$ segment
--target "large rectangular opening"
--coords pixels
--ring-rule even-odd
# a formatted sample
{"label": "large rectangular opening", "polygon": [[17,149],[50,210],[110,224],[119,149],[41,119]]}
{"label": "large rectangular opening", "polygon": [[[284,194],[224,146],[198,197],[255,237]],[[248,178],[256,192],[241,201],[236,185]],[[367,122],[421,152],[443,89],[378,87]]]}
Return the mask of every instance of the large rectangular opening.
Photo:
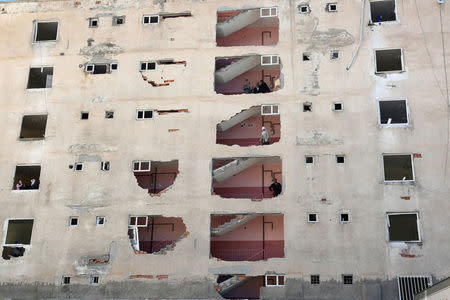
{"label": "large rectangular opening", "polygon": [[270,258],[280,258],[284,257],[284,216],[281,214],[238,214],[234,215],[211,215],[210,256],[227,261],[253,261],[266,260]]}
{"label": "large rectangular opening", "polygon": [[25,249],[23,246],[31,245],[31,238],[34,219],[9,219],[6,224],[6,235],[3,240],[3,244],[2,259],[9,260],[13,257],[20,257],[24,255]]}
{"label": "large rectangular opening", "polygon": [[26,115],[22,117],[22,122],[20,134],[20,139],[44,139],[45,135],[47,119],[47,115]]}
{"label": "large rectangular opening", "polygon": [[36,23],[35,21],[34,36],[34,42],[39,42],[56,41],[58,36],[58,22],[54,21],[55,22],[38,21]]}
{"label": "large rectangular opening", "polygon": [[258,200],[276,197],[282,192],[282,162],[280,157],[233,157],[229,158],[214,158],[212,161],[212,194],[221,196],[223,198],[244,198]]}
{"label": "large rectangular opening", "polygon": [[215,286],[216,289],[221,296],[226,299],[260,299],[261,288],[265,286],[265,276],[248,276],[241,274],[224,274],[222,275],[218,275]]}
{"label": "large rectangular opening", "polygon": [[15,190],[35,190],[39,189],[40,181],[40,173],[41,169],[40,165],[17,165],[16,167],[14,181],[12,189]]}
{"label": "large rectangular opening", "polygon": [[228,95],[260,93],[269,93],[281,89],[283,85],[281,75],[281,62],[278,55],[248,55],[246,56],[224,57],[217,57],[215,63],[215,80],[214,84],[216,93]]}
{"label": "large rectangular opening", "polygon": [[144,189],[148,190],[148,193],[152,195],[160,193],[169,189],[173,184],[178,174],[178,160],[174,160],[170,161],[133,161],[133,172],[139,186]]}
{"label": "large rectangular opening", "polygon": [[403,181],[414,181],[413,163],[413,159],[411,154],[384,154],[383,156],[384,176],[384,180],[388,182]]}
{"label": "large rectangular opening", "polygon": [[165,254],[169,251],[173,251],[176,245],[176,243],[187,236],[186,226],[181,218],[177,217],[149,216],[145,215],[134,215],[129,217],[128,228],[128,234],[132,247],[136,254]]}
{"label": "large rectangular opening", "polygon": [[278,11],[274,8],[255,8],[251,9],[246,9],[223,11],[217,11],[216,38],[216,43],[218,47],[238,46],[250,46],[275,45],[278,43],[279,35],[279,24]]}
{"label": "large rectangular opening", "polygon": [[395,0],[383,0],[381,1],[371,1],[370,3],[371,17],[371,21],[374,23],[378,23],[392,21],[396,21],[396,17]]}
{"label": "large rectangular opening", "polygon": [[388,213],[387,217],[389,237],[389,241],[394,242],[420,242],[419,223],[418,213],[414,212],[415,213]]}
{"label": "large rectangular opening", "polygon": [[53,71],[53,67],[33,67],[31,68],[30,68],[28,80],[27,89],[33,89],[50,88],[52,87]]}
{"label": "large rectangular opening", "polygon": [[379,123],[382,125],[406,125],[409,123],[408,116],[408,112],[406,100],[379,100]]}
{"label": "large rectangular opening", "polygon": [[388,49],[384,50],[375,50],[376,64],[376,73],[395,72],[401,72],[404,70],[403,65],[403,55],[401,49]]}
{"label": "large rectangular opening", "polygon": [[238,145],[243,147],[257,145],[269,145],[280,141],[281,131],[279,104],[265,104],[251,107],[238,113],[229,119],[221,122],[216,126],[216,143],[229,146],[234,145]]}

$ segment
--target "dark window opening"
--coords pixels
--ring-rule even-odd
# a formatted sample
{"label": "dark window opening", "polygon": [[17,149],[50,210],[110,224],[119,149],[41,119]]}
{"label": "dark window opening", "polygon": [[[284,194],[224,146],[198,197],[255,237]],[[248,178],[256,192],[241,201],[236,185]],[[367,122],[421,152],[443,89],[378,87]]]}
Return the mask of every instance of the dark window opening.
{"label": "dark window opening", "polygon": [[43,139],[45,136],[46,127],[47,119],[47,115],[25,115],[22,119],[22,124],[20,134],[20,139]]}
{"label": "dark window opening", "polygon": [[30,245],[33,225],[34,221],[33,219],[14,219],[8,221],[7,233],[6,234],[5,245]]}
{"label": "dark window opening", "polygon": [[172,161],[142,161],[140,162],[136,161],[133,166],[134,170],[134,175],[137,181],[139,188],[146,189],[151,196],[160,196],[162,192],[166,192],[170,188],[172,187],[179,172],[178,169],[178,160],[174,160]]}
{"label": "dark window opening", "polygon": [[343,164],[345,161],[345,156],[341,155],[337,155],[336,158],[336,162],[339,164]]}
{"label": "dark window opening", "polygon": [[113,17],[113,25],[121,25],[125,23],[125,16],[117,16]]}
{"label": "dark window opening", "polygon": [[345,284],[353,284],[353,275],[342,275],[344,285]]}
{"label": "dark window opening", "polygon": [[75,169],[73,170],[78,171],[82,171],[83,169],[83,164],[81,163],[75,163]]}
{"label": "dark window opening", "polygon": [[105,64],[96,64],[93,69],[93,74],[106,74],[108,70],[108,66]]}
{"label": "dark window opening", "polygon": [[375,23],[375,22],[379,22],[396,21],[395,4],[395,0],[384,0],[382,1],[371,1],[370,3],[371,17],[371,21]]}
{"label": "dark window opening", "polygon": [[159,23],[159,16],[157,15],[150,15],[152,16],[147,15],[145,16],[143,16],[143,24],[154,24]]}
{"label": "dark window opening", "polygon": [[309,53],[303,53],[303,54],[302,58],[303,56],[303,61],[310,61],[311,59],[311,54]]}
{"label": "dark window opening", "polygon": [[311,284],[316,285],[320,284],[320,275],[312,275],[311,274],[310,279]]}
{"label": "dark window opening", "polygon": [[98,284],[99,282],[99,277],[97,276],[91,276],[90,279],[90,283],[93,284]]}
{"label": "dark window opening", "polygon": [[152,119],[153,117],[153,110],[137,110],[136,117],[137,120]]}
{"label": "dark window opening", "polygon": [[62,279],[62,284],[65,285],[69,285],[70,283],[70,279],[72,279],[68,276],[63,276]]}
{"label": "dark window opening", "polygon": [[98,27],[98,19],[96,18],[90,18],[89,21],[89,27],[93,28]]}
{"label": "dark window opening", "polygon": [[406,181],[404,180],[410,181],[414,180],[413,172],[412,157],[411,155],[383,155],[384,171],[384,180],[387,181]]}
{"label": "dark window opening", "polygon": [[72,226],[77,226],[78,224],[79,218],[77,217],[70,217],[69,220],[69,225]]}
{"label": "dark window opening", "polygon": [[403,214],[388,214],[388,221],[389,241],[394,242],[419,242],[420,240],[418,224],[418,213],[405,213]]}
{"label": "dark window opening", "polygon": [[36,23],[35,34],[35,40],[36,42],[43,41],[56,41],[57,39],[58,26],[58,22],[38,22]]}
{"label": "dark window opening", "polygon": [[340,213],[339,216],[340,222],[344,222],[343,223],[349,222],[349,214],[347,213]]}
{"label": "dark window opening", "polygon": [[53,87],[52,86],[53,74],[53,67],[39,67],[37,68],[30,68],[28,80],[27,89],[49,88]]}
{"label": "dark window opening", "polygon": [[227,11],[217,11],[216,38],[216,45],[219,47],[242,46],[250,46],[277,45],[279,38],[279,20],[277,10],[263,9],[264,16],[261,15],[261,10],[257,8],[255,9],[250,9]]}
{"label": "dark window opening", "polygon": [[339,59],[339,51],[337,50],[332,50],[330,53],[330,58],[331,60],[335,60]]}
{"label": "dark window opening", "polygon": [[282,193],[282,162],[280,157],[233,157],[231,158],[216,158],[212,160],[212,195],[218,195],[223,198],[237,198],[257,200],[272,198],[277,197]]}
{"label": "dark window opening", "polygon": [[114,111],[105,111],[105,119],[110,119],[114,118]]}
{"label": "dark window opening", "polygon": [[105,223],[105,217],[96,217],[96,225],[104,225]]}
{"label": "dark window opening", "polygon": [[318,217],[317,213],[309,213],[308,216],[308,222],[316,222],[318,221]]}
{"label": "dark window opening", "polygon": [[242,111],[233,116],[229,119],[223,121],[216,125],[216,143],[229,146],[236,145],[243,147],[259,145],[269,145],[278,142],[281,136],[281,125],[279,107],[278,103],[277,104],[269,105],[254,106],[248,109]]}
{"label": "dark window opening", "polygon": [[231,95],[269,93],[280,90],[283,84],[281,73],[281,62],[278,55],[250,55],[246,56],[226,57],[216,57],[215,66],[215,70],[214,89],[217,94]]}
{"label": "dark window opening", "polygon": [[258,261],[276,257],[280,258],[284,257],[284,216],[280,214],[266,214],[262,215],[256,214],[240,214],[236,215],[211,215],[210,256],[227,261]]}
{"label": "dark window opening", "polygon": [[313,164],[314,160],[313,156],[306,156],[305,159],[305,163],[308,164]]}
{"label": "dark window opening", "polygon": [[83,120],[87,120],[89,117],[89,113],[87,112],[81,112],[81,119]]}
{"label": "dark window opening", "polygon": [[150,216],[130,216],[129,219],[128,230],[128,234],[132,247],[136,254],[167,254],[168,251],[173,251],[177,243],[188,235],[185,224],[183,222],[182,218],[176,217]]}
{"label": "dark window opening", "polygon": [[385,72],[398,72],[403,71],[402,50],[400,49],[390,49],[386,50],[375,50],[376,62],[376,73]]}
{"label": "dark window opening", "polygon": [[337,3],[328,3],[326,7],[327,11],[330,12],[337,12]]}
{"label": "dark window opening", "polygon": [[299,12],[303,14],[305,14],[310,13],[310,9],[308,5],[300,5],[299,8]]}
{"label": "dark window opening", "polygon": [[393,124],[408,124],[408,116],[407,109],[406,100],[390,100],[386,101],[379,101],[380,124],[384,124],[388,125]]}
{"label": "dark window opening", "polygon": [[101,164],[101,170],[104,171],[109,171],[110,167],[110,162],[108,161],[102,161]]}
{"label": "dark window opening", "polygon": [[27,166],[20,165],[16,167],[15,175],[12,190],[35,190],[39,189],[40,179],[40,175],[41,167],[33,165]]}
{"label": "dark window opening", "polygon": [[312,103],[308,102],[304,103],[303,104],[303,112],[312,112]]}
{"label": "dark window opening", "polygon": [[333,103],[333,110],[335,111],[339,111],[343,110],[343,106],[342,103]]}
{"label": "dark window opening", "polygon": [[140,69],[140,71],[153,70],[157,69],[156,68],[156,62],[141,62]]}

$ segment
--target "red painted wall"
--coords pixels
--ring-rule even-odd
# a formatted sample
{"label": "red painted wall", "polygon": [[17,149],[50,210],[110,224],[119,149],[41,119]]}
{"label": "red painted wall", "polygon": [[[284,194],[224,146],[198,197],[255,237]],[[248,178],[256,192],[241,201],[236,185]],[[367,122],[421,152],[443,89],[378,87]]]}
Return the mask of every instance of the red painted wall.
{"label": "red painted wall", "polygon": [[[144,188],[142,189],[147,189],[149,193],[157,193],[169,187],[174,183],[176,176],[178,172],[178,167],[174,166],[167,167],[159,165],[156,169],[153,163],[149,172],[134,172],[134,174],[138,183],[139,187]],[[156,190],[155,187],[155,175],[156,173]],[[174,173],[172,174],[160,174],[162,173]],[[160,164],[162,163],[158,162]]]}
{"label": "red painted wall", "polygon": [[[262,181],[262,169],[261,164],[256,164],[233,176],[219,183],[213,182],[213,192],[225,198],[247,198],[251,199],[272,198],[273,194],[269,189],[269,187],[272,183],[272,178],[269,172],[264,172],[264,196],[261,189]],[[271,170],[274,172],[282,172],[282,163],[278,164],[264,164],[264,170]],[[280,184],[282,184],[282,174],[277,174],[275,176]]]}
{"label": "red painted wall", "polygon": [[[153,240],[153,246],[151,242],[152,219],[149,215],[148,222],[148,226],[144,228],[140,227],[138,228],[139,234],[139,246],[141,251],[145,251],[149,253],[153,252],[157,252],[163,248],[167,245],[171,244],[175,241],[179,239],[186,231],[186,227],[183,222],[182,218],[168,217],[154,217]],[[172,228],[171,223],[175,224],[172,232]]]}
{"label": "red painted wall", "polygon": [[[228,82],[223,84],[215,83],[215,89],[216,93],[223,94],[243,94],[243,87],[245,83],[245,79],[248,79],[252,88],[255,87],[258,82],[263,79],[262,77],[262,70],[257,70],[253,71],[251,70],[238,76],[232,80]],[[264,75],[273,77],[281,75],[280,69],[264,69]],[[264,78],[264,80],[270,87],[271,85],[268,78]]]}
{"label": "red painted wall", "polygon": [[256,276],[248,279],[243,283],[232,289],[226,293],[221,296],[227,299],[259,299],[260,295],[261,288],[265,285],[265,276]]}
{"label": "red painted wall", "polygon": [[235,144],[241,146],[261,145],[259,141],[261,134],[261,129],[264,119],[264,125],[270,134],[270,144],[274,143],[279,141],[281,132],[280,134],[281,125],[274,125],[271,127],[269,122],[272,122],[272,124],[280,124],[280,115],[276,115],[266,116],[258,115],[251,117],[240,123],[223,132],[217,132],[216,141],[217,144],[233,145]]}
{"label": "red painted wall", "polygon": [[[216,40],[217,47],[240,46],[244,46],[253,45],[258,46],[262,45],[266,46],[275,45],[278,43],[279,37],[279,31],[278,27],[246,27],[241,29],[226,37],[221,38],[217,37]],[[263,32],[271,32],[269,33],[264,33],[264,45],[262,36]]]}
{"label": "red painted wall", "polygon": [[[284,219],[283,215],[264,215],[264,239],[263,236],[263,216],[260,216],[250,221],[233,231],[219,237],[211,236],[210,252],[213,257],[228,261],[254,261],[276,257],[284,257]],[[273,225],[266,222],[273,222]]]}

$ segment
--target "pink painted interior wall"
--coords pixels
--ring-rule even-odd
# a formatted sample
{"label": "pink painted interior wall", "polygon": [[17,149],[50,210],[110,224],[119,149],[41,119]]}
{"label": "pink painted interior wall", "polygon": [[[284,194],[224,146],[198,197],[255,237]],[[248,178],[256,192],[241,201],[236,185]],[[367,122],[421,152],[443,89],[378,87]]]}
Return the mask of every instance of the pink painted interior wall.
{"label": "pink painted interior wall", "polygon": [[[216,43],[218,47],[238,46],[244,46],[253,45],[258,46],[265,45],[263,46],[277,45],[279,38],[279,27],[253,27],[247,26],[236,32],[226,37],[221,38],[217,37],[216,39]],[[263,32],[265,32],[264,35],[264,40],[263,37]]]}
{"label": "pink painted interior wall", "polygon": [[270,134],[270,144],[272,144],[279,141],[280,137],[280,131],[281,127],[280,122],[280,115],[265,116],[257,115],[252,117],[251,117],[240,123],[223,132],[217,132],[216,141],[217,144],[247,146],[260,145],[261,128],[264,120],[264,125]]}
{"label": "pink painted interior wall", "polygon": [[[263,79],[262,70],[251,70],[238,76],[226,83],[220,84],[215,82],[215,89],[216,93],[223,94],[243,94],[243,87],[245,83],[245,79],[248,79],[252,88],[255,87],[258,82]],[[264,69],[264,75],[273,78],[281,75],[280,69]],[[265,76],[264,80],[271,89],[272,87],[272,82]]]}
{"label": "pink painted interior wall", "polygon": [[[145,251],[149,253],[157,252],[166,246],[172,243],[180,238],[186,231],[186,227],[183,222],[182,218],[170,217],[153,217],[149,216],[148,221],[148,227],[138,227],[139,235],[139,246],[141,251]],[[154,222],[153,231],[153,243],[151,243],[152,221],[152,217]],[[171,224],[174,224],[173,229]]]}
{"label": "pink painted interior wall", "polygon": [[[151,162],[151,168],[149,172],[133,172],[140,188],[147,189],[149,193],[157,193],[171,186],[174,182],[178,173],[178,164],[175,165],[171,162]],[[156,177],[156,182],[154,181]],[[165,174],[170,173],[172,174]]]}
{"label": "pink painted interior wall", "polygon": [[223,298],[228,299],[259,299],[260,297],[261,288],[265,285],[265,276],[255,276],[249,278],[245,281],[222,295]]}
{"label": "pink painted interior wall", "polygon": [[[253,199],[272,198],[273,194],[269,189],[269,187],[272,183],[272,175],[268,172],[264,172],[264,196],[262,190],[262,169],[261,164],[256,164],[241,172],[219,183],[213,182],[213,192],[218,195],[225,198],[246,198]],[[278,164],[264,164],[264,171],[272,170],[274,172],[282,172],[282,165],[281,162]],[[275,177],[282,186],[282,174],[276,174]]]}
{"label": "pink painted interior wall", "polygon": [[[219,237],[211,236],[210,251],[212,256],[223,260],[232,261],[243,261],[247,260],[252,261],[266,259],[273,257],[284,257],[284,215],[266,215],[260,216],[248,222],[231,232]],[[263,218],[265,223],[263,226]]]}

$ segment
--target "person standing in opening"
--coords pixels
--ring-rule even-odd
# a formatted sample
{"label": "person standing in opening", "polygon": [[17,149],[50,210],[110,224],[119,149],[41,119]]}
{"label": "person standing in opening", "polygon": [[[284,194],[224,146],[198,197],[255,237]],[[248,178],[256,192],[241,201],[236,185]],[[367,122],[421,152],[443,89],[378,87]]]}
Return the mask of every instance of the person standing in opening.
{"label": "person standing in opening", "polygon": [[277,197],[281,192],[282,191],[282,187],[280,183],[278,183],[276,178],[273,178],[272,183],[269,188],[269,190],[273,192],[273,197]]}
{"label": "person standing in opening", "polygon": [[258,85],[259,89],[259,93],[268,93],[270,92],[270,88],[268,86],[263,80],[260,80]]}
{"label": "person standing in opening", "polygon": [[20,190],[23,189],[23,184],[21,180],[18,180],[18,183],[16,185],[16,190]]}
{"label": "person standing in opening", "polygon": [[31,180],[31,184],[30,189],[37,189],[39,188],[38,184],[34,178],[32,179]]}
{"label": "person standing in opening", "polygon": [[245,94],[250,94],[251,92],[251,87],[250,87],[248,79],[246,79],[243,86],[243,90]]}
{"label": "person standing in opening", "polygon": [[263,125],[260,139],[261,144],[264,145],[269,145],[270,143],[270,135],[269,133]]}

